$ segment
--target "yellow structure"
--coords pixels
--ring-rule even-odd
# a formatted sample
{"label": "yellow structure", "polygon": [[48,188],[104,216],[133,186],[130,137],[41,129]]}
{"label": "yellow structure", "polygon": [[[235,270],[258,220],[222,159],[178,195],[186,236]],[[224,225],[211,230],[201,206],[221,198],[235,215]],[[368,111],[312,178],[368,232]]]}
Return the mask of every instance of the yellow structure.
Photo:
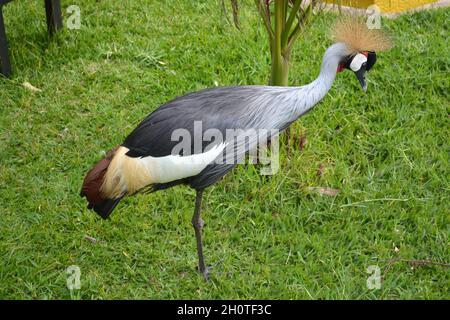
{"label": "yellow structure", "polygon": [[359,8],[366,8],[372,5],[377,5],[383,13],[397,13],[416,8],[423,5],[432,3],[438,1],[434,0],[325,0],[329,3],[340,4],[344,6],[349,6]]}

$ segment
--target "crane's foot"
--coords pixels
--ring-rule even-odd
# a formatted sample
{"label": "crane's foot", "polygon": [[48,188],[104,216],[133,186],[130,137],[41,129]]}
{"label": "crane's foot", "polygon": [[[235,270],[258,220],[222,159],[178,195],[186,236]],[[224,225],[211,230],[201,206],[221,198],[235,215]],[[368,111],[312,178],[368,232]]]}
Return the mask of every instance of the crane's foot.
{"label": "crane's foot", "polygon": [[207,281],[209,280],[210,270],[214,268],[218,265],[223,262],[223,259],[220,259],[219,261],[210,266],[204,267],[203,271],[202,269],[199,265],[198,267],[198,271],[203,277],[205,281]]}
{"label": "crane's foot", "polygon": [[199,272],[203,277],[206,282],[209,280],[209,276],[210,272],[209,273],[210,267],[206,267],[202,272],[199,267]]}

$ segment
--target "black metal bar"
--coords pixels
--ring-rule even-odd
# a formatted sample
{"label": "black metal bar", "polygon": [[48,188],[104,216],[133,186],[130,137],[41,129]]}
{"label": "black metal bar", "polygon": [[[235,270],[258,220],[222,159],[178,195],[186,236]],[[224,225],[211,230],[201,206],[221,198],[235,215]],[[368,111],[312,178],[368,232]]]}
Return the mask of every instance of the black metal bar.
{"label": "black metal bar", "polygon": [[49,34],[53,34],[53,33],[61,28],[62,28],[62,22],[61,11],[60,0],[45,0],[45,4],[47,23],[48,30]]}
{"label": "black metal bar", "polygon": [[4,5],[0,4],[0,73],[6,76],[10,76],[11,74],[11,66],[8,51],[8,47],[6,34],[4,22],[3,17],[3,6]]}

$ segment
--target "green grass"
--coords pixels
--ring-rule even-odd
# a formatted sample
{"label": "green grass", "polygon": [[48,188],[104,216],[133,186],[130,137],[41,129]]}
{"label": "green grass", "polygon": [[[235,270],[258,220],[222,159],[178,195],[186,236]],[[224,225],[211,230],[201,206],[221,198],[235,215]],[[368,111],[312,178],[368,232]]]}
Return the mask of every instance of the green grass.
{"label": "green grass", "polygon": [[[208,284],[195,271],[196,260],[195,238],[190,221],[193,211],[194,191],[185,187],[124,199],[108,221],[101,221],[78,195],[84,174],[107,150],[120,143],[142,118],[170,98],[213,85],[266,84],[269,76],[269,58],[265,35],[251,1],[242,6],[242,32],[227,24],[216,1],[98,1],[76,1],[81,8],[82,29],[61,31],[53,40],[47,37],[42,1],[14,1],[4,8],[14,71],[12,79],[0,79],[0,298],[13,299],[213,298],[364,299],[450,298],[450,269],[433,264],[415,268],[406,263],[388,263],[392,259],[426,259],[449,264],[449,148],[449,9],[424,12],[383,21],[396,37],[396,48],[381,55],[370,76],[368,93],[364,94],[351,72],[340,73],[329,94],[318,107],[295,124],[295,135],[306,134],[307,144],[303,150],[297,147],[289,156],[282,154],[281,172],[266,180],[250,166],[241,166],[205,193],[205,253],[208,264],[223,260],[214,270]],[[326,16],[316,21],[295,47],[290,77],[292,86],[308,83],[318,75],[323,52],[330,43],[325,32],[333,17]],[[80,266],[82,288],[71,293],[66,287],[66,268],[72,264]],[[368,290],[366,267],[378,264],[383,280],[381,290]],[[310,191],[309,187],[330,187],[342,190],[335,198]],[[43,92],[32,92],[21,85],[26,80]],[[99,240],[95,244],[85,239],[86,234]],[[63,0],[63,9],[73,2]]]}

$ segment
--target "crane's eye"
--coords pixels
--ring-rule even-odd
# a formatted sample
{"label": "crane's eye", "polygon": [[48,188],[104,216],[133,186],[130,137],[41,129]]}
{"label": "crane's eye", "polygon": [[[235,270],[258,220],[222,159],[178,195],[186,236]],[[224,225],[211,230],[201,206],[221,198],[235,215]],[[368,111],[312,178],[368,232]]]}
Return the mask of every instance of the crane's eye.
{"label": "crane's eye", "polygon": [[355,55],[350,64],[350,69],[355,72],[357,72],[367,63],[368,59],[366,55],[361,53],[357,53],[359,54]]}

